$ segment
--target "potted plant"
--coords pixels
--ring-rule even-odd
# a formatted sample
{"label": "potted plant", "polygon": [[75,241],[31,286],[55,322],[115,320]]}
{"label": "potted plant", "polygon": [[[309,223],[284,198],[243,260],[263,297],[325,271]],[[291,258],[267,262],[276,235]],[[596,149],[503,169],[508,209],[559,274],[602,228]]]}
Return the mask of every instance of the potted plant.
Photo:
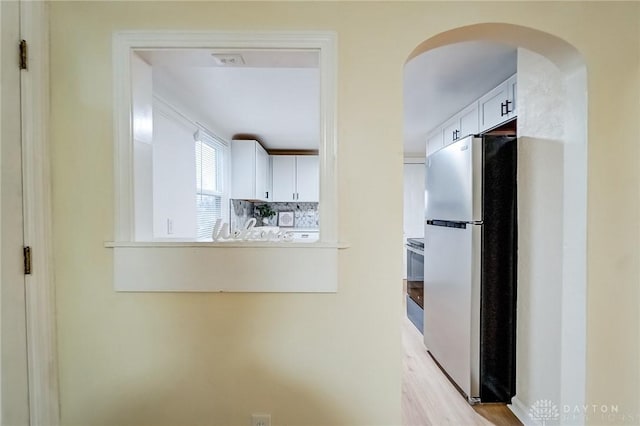
{"label": "potted plant", "polygon": [[255,215],[262,219],[261,220],[261,221],[263,225],[268,225],[268,219],[276,215],[276,211],[268,204],[262,204],[255,207]]}

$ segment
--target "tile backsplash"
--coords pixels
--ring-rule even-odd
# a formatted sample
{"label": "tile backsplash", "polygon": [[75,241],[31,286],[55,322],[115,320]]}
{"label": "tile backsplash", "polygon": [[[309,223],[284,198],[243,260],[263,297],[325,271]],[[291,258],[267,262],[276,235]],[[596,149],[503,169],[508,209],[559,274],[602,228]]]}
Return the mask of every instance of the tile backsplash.
{"label": "tile backsplash", "polygon": [[[268,203],[276,213],[276,215],[268,219],[265,225],[274,226],[278,226],[278,212],[290,211],[294,213],[294,228],[318,228],[319,224],[318,202],[290,202],[288,203]],[[255,215],[256,211],[254,207],[266,203],[260,202],[253,202],[242,200],[232,200],[230,202],[230,225],[231,229],[237,229],[243,226],[247,220],[255,217],[258,221],[257,227],[261,225],[261,218]]]}
{"label": "tile backsplash", "polygon": [[243,227],[246,221],[254,217],[254,207],[253,203],[248,201],[231,199],[230,202],[230,216],[229,223],[231,230],[239,229],[239,228]]}

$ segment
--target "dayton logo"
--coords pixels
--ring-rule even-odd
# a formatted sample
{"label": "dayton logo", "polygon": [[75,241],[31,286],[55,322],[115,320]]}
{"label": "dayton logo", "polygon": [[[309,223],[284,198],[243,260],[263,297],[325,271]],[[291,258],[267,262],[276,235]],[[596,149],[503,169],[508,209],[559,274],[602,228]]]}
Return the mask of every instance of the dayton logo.
{"label": "dayton logo", "polygon": [[557,420],[560,416],[558,408],[552,401],[548,400],[537,400],[530,408],[530,417],[537,423],[546,426],[547,422]]}

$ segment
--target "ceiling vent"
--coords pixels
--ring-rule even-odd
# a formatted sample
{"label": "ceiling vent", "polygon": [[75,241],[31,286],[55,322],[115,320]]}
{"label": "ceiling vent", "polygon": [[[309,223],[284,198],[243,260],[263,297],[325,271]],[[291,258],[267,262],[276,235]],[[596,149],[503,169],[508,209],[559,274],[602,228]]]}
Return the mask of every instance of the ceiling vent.
{"label": "ceiling vent", "polygon": [[216,62],[220,66],[239,66],[245,64],[244,58],[239,54],[225,54],[213,53],[212,56]]}

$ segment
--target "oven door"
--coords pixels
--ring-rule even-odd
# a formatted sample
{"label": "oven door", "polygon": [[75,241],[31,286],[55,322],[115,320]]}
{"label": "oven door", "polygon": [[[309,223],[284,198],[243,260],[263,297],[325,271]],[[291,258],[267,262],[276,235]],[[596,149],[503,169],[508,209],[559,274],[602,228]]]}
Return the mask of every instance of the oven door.
{"label": "oven door", "polygon": [[423,302],[424,294],[423,290],[424,286],[424,252],[421,250],[407,245],[407,292],[409,297],[421,308],[423,308]]}
{"label": "oven door", "polygon": [[424,252],[420,249],[407,245],[407,287],[406,304],[407,316],[420,332],[424,333],[424,312],[423,308],[424,302]]}
{"label": "oven door", "polygon": [[407,246],[407,281],[424,281],[424,253],[420,250],[413,247]]}

